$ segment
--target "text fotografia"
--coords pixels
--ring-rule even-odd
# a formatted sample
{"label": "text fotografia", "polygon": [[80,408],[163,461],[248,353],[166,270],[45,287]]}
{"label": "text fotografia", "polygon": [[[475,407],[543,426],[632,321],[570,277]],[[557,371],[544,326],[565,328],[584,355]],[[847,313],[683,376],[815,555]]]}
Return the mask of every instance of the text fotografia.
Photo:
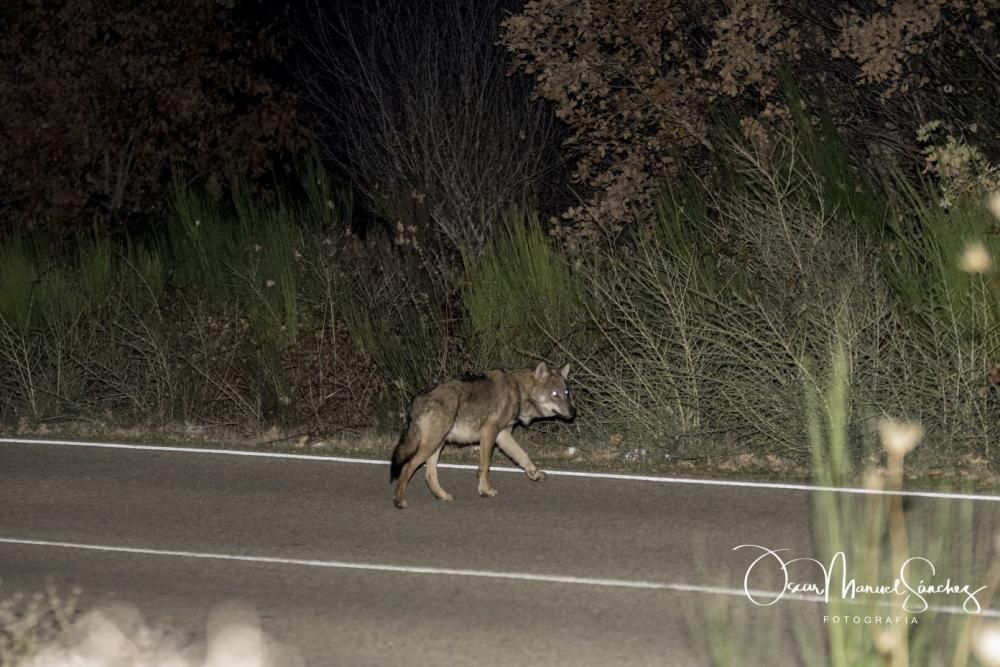
{"label": "text fotografia", "polygon": [[[974,588],[968,584],[953,583],[950,577],[941,582],[934,579],[938,572],[931,561],[922,557],[912,557],[902,563],[893,582],[874,583],[860,582],[849,575],[847,558],[843,552],[836,552],[827,565],[814,558],[804,557],[785,559],[781,554],[789,549],[771,549],[758,545],[740,545],[733,549],[754,549],[762,552],[748,566],[744,579],[744,591],[750,601],[759,606],[771,606],[787,595],[816,595],[828,603],[834,594],[845,600],[853,600],[862,595],[903,596],[902,610],[910,614],[922,613],[929,608],[928,596],[961,596],[963,609],[966,613],[977,614],[982,610],[976,595],[988,587]],[[761,599],[765,594],[759,591],[752,591],[750,585],[751,574],[758,568],[772,568],[783,582],[783,587],[770,598]]]}
{"label": "text fotografia", "polygon": [[897,616],[861,615],[841,615],[829,616],[823,615],[823,624],[831,623],[835,624],[856,625],[863,625],[882,624],[887,625],[910,624],[915,625],[919,622],[916,616]]}

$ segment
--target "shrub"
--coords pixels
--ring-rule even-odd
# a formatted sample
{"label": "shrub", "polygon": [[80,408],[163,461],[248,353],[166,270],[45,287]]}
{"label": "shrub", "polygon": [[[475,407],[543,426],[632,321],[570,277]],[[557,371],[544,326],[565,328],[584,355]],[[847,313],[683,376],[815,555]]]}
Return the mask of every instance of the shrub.
{"label": "shrub", "polygon": [[473,367],[519,367],[525,365],[526,360],[561,357],[565,350],[573,348],[583,328],[583,294],[577,277],[572,271],[569,258],[551,243],[542,231],[535,215],[511,211],[506,217],[502,230],[486,248],[481,258],[467,259],[464,285],[461,294],[467,320],[467,352]]}
{"label": "shrub", "polygon": [[507,53],[496,45],[498,21],[508,3],[504,0],[430,2],[426,0],[379,0],[375,2],[349,2],[317,12],[309,41],[315,63],[307,77],[320,124],[327,130],[326,156],[339,166],[363,198],[365,206],[382,219],[413,234],[434,259],[436,271],[447,272],[458,264],[462,255],[477,256],[501,226],[506,209],[538,200],[557,166],[555,122],[543,103],[529,95],[529,82],[510,74]]}
{"label": "shrub", "polygon": [[877,248],[846,211],[826,209],[822,177],[795,141],[787,138],[763,146],[741,143],[734,145],[729,185],[716,195],[704,189],[673,194],[660,204],[655,232],[640,242],[635,252],[613,258],[594,269],[591,281],[594,298],[593,325],[604,339],[603,357],[590,362],[604,411],[614,415],[610,422],[626,425],[661,446],[719,442],[725,432],[748,447],[804,452],[805,425],[801,405],[799,376],[804,358],[825,359],[833,345],[847,347],[860,385],[883,363],[878,344],[879,334],[892,320],[891,302],[879,271]]}

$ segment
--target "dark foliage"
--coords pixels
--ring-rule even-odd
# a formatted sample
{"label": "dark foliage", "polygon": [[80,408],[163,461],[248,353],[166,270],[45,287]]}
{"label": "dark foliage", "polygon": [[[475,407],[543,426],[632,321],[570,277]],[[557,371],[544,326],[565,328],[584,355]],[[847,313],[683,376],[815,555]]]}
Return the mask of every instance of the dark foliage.
{"label": "dark foliage", "polygon": [[0,202],[8,213],[0,219],[0,226],[54,227],[62,230],[95,226],[120,230],[149,224],[168,200],[171,172],[179,170],[204,183],[209,190],[221,191],[229,173],[262,180],[280,159],[302,143],[296,100],[278,81],[290,39],[275,14],[262,14],[254,1],[193,0],[180,3],[163,0],[20,0],[16,8],[7,8],[0,30],[0,60],[6,67],[0,85]]}

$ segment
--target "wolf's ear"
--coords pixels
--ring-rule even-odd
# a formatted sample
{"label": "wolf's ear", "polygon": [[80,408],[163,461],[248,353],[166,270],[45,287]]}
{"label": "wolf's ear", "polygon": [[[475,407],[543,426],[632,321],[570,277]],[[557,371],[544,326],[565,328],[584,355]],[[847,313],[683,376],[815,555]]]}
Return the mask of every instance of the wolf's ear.
{"label": "wolf's ear", "polygon": [[534,371],[534,378],[539,381],[543,381],[549,377],[550,373],[546,364],[543,360],[536,367]]}
{"label": "wolf's ear", "polygon": [[570,372],[571,366],[570,362],[565,364],[559,369],[559,373],[565,381],[567,379]]}

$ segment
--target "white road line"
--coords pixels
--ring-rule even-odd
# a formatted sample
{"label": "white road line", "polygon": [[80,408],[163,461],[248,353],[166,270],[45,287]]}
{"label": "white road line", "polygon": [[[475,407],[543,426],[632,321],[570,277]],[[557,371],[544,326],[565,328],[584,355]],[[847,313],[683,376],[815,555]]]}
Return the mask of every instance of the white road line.
{"label": "white road line", "polygon": [[[614,579],[545,574],[367,563],[197,552],[39,540],[0,537],[0,544],[69,549],[127,554],[298,566],[337,569],[508,580],[598,587],[652,590],[747,598],[748,591],[741,589],[691,584]],[[822,596],[786,593],[780,598],[801,602],[824,603]],[[956,615],[967,614],[960,607],[948,606],[944,607],[930,606],[928,611]],[[778,592],[751,589],[748,593],[758,600],[772,600],[778,596]],[[1000,611],[986,608],[979,615],[1000,619]]]}
{"label": "white road line", "polygon": [[[834,487],[788,483],[706,479],[561,470],[546,470],[547,475],[642,482],[800,491],[813,492],[829,491],[839,493],[863,495],[896,495],[912,497],[989,502],[1000,502],[1000,495],[903,490],[895,491],[849,487]],[[171,452],[317,461],[352,464],[375,465],[388,465],[388,461],[345,457],[207,448],[59,440],[33,439],[0,437],[0,444],[27,444]],[[440,468],[476,470],[478,466],[465,464],[439,464]],[[522,469],[506,466],[492,466],[491,471],[515,473],[523,473]]]}

